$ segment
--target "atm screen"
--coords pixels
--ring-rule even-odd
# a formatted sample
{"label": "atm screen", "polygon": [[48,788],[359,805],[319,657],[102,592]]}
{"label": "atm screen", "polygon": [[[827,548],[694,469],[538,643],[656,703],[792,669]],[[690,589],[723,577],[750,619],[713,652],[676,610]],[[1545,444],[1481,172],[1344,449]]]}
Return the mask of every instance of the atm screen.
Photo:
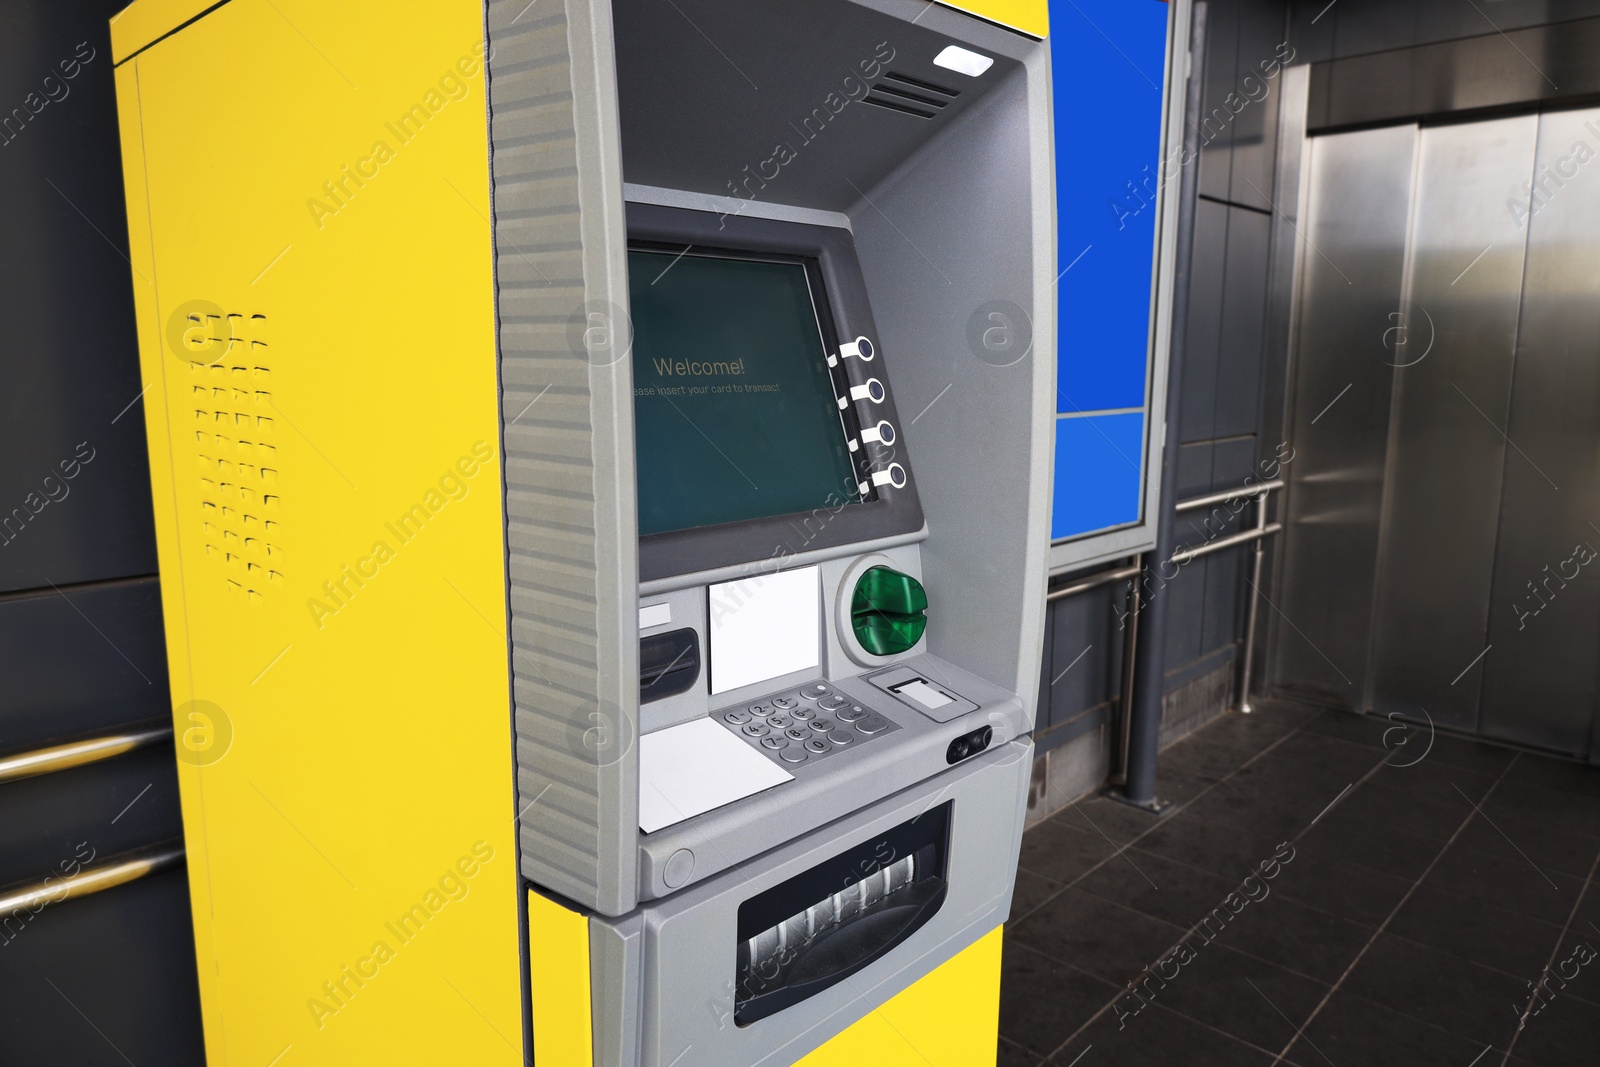
{"label": "atm screen", "polygon": [[807,264],[801,261],[633,249],[629,252],[637,469],[638,524],[640,536],[838,507],[861,500],[828,365]]}

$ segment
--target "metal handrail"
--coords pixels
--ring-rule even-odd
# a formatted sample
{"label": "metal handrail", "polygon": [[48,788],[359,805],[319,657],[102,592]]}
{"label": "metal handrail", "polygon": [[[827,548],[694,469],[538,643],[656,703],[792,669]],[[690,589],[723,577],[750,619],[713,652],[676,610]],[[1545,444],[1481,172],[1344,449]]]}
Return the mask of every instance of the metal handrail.
{"label": "metal handrail", "polygon": [[1255,634],[1257,625],[1257,606],[1263,561],[1263,542],[1265,538],[1282,531],[1282,523],[1267,521],[1267,509],[1270,493],[1285,486],[1283,479],[1274,479],[1256,485],[1196,498],[1176,504],[1173,509],[1178,513],[1190,511],[1244,497],[1255,497],[1255,524],[1253,528],[1192,548],[1179,549],[1172,554],[1171,562],[1181,565],[1208,554],[1246,543],[1253,543],[1251,593],[1248,602],[1239,688],[1239,711],[1244,714],[1251,714],[1250,686],[1253,667]]}
{"label": "metal handrail", "polygon": [[125,732],[57,745],[0,758],[0,783],[59,771],[111,758],[170,738],[173,731],[169,725],[139,731]]}
{"label": "metal handrail", "polygon": [[1136,576],[1142,569],[1140,565],[1136,564],[1125,568],[1102,572],[1074,583],[1049,591],[1046,598],[1048,602],[1070,597],[1100,586]]}
{"label": "metal handrail", "polygon": [[[1206,495],[1177,503],[1174,507],[1175,512],[1182,513],[1237,499],[1256,497],[1283,488],[1285,483],[1280,478],[1254,485]],[[1046,601],[1050,602],[1080,594],[1105,584],[1134,577],[1142,572],[1142,564],[1137,561],[1131,566],[1101,572],[1079,581],[1047,591]],[[1174,553],[1171,562],[1181,564],[1200,556],[1281,531],[1281,524],[1269,524],[1262,533],[1260,528],[1233,535],[1216,542],[1194,548],[1181,549]]]}
{"label": "metal handrail", "polygon": [[0,894],[0,918],[22,910],[36,912],[46,905],[103,891],[173,867],[183,861],[185,853],[181,846],[164,846],[128,856],[120,861],[85,870],[72,877],[46,881]]}
{"label": "metal handrail", "polygon": [[1283,488],[1285,484],[1281,478],[1233,490],[1224,491],[1180,502],[1174,505],[1174,511],[1178,513],[1197,509],[1243,497],[1251,497]]}
{"label": "metal handrail", "polygon": [[[1244,544],[1253,544],[1251,594],[1248,604],[1239,689],[1239,712],[1247,714],[1253,711],[1250,694],[1264,539],[1283,530],[1281,522],[1267,522],[1267,506],[1271,493],[1286,487],[1282,478],[1176,502],[1174,513],[1189,512],[1234,500],[1255,498],[1255,521],[1254,527],[1198,546],[1176,550],[1168,562],[1180,566],[1200,557]],[[1143,596],[1140,581],[1129,582],[1129,611],[1125,617],[1131,624],[1124,646],[1117,765],[1113,770],[1112,781],[1126,781],[1135,658]],[[1046,602],[1068,598],[1116,581],[1137,578],[1144,570],[1144,556],[1140,554],[1131,566],[1105,571],[1047,592]]]}
{"label": "metal handrail", "polygon": [[1282,527],[1280,523],[1271,523],[1264,526],[1256,527],[1192,548],[1185,548],[1174,552],[1171,558],[1172,563],[1181,565],[1200,557],[1238,545],[1260,540],[1264,537],[1281,531]]}

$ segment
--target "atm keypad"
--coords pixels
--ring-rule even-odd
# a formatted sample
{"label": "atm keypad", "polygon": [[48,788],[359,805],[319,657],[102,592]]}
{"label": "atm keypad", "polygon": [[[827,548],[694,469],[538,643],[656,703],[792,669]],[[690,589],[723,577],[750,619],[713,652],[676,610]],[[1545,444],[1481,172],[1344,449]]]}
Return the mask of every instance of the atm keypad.
{"label": "atm keypad", "polygon": [[836,751],[896,731],[900,727],[871,708],[856,703],[824,683],[813,683],[798,690],[764,699],[762,703],[716,712],[713,717],[773,760],[790,765],[814,762]]}

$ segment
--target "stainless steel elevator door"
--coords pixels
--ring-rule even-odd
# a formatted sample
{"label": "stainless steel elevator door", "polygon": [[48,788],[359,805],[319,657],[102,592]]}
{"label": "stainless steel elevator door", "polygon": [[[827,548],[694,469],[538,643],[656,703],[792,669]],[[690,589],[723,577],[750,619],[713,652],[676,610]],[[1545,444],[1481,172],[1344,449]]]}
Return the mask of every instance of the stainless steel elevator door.
{"label": "stainless steel elevator door", "polygon": [[1289,535],[1283,541],[1283,580],[1273,659],[1277,681],[1322,700],[1359,710],[1363,705],[1392,380],[1388,347],[1403,274],[1416,129],[1408,126],[1316,137],[1307,146],[1296,328],[1295,383],[1290,421],[1293,458],[1285,469],[1292,484],[1286,501]]}
{"label": "stainless steel elevator door", "polygon": [[1445,725],[1472,731],[1477,725],[1480,655],[1485,643],[1521,286],[1524,235],[1505,205],[1531,173],[1538,118],[1530,115],[1421,129],[1413,191],[1405,286],[1396,303],[1406,334],[1388,369],[1393,391],[1367,705],[1378,711],[1414,715],[1419,707]]}
{"label": "stainless steel elevator door", "polygon": [[1504,473],[1488,637],[1491,648],[1484,658],[1480,730],[1488,736],[1600,758],[1595,736],[1596,665],[1600,655],[1600,558],[1579,562],[1600,548],[1600,228],[1600,108],[1543,114],[1533,175],[1541,188],[1536,210],[1527,221],[1527,249],[1515,374]]}
{"label": "stainless steel elevator door", "polygon": [[1579,755],[1600,754],[1595,735],[1600,632],[1600,539],[1600,113],[1600,109],[1523,115],[1471,123],[1393,127],[1316,137],[1306,145],[1289,425],[1296,458],[1290,465],[1280,607],[1271,660],[1274,684],[1359,709],[1429,719],[1456,729]]}

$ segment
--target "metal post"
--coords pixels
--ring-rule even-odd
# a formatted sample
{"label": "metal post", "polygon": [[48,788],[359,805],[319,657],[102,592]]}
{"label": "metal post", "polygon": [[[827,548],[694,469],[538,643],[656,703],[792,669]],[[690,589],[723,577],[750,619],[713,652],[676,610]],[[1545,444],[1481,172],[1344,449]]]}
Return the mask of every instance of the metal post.
{"label": "metal post", "polygon": [[[1145,556],[1146,568],[1136,581],[1153,580],[1149,598],[1143,602],[1133,663],[1133,686],[1125,692],[1127,740],[1124,786],[1109,796],[1147,811],[1159,811],[1163,806],[1155,796],[1156,763],[1161,722],[1168,611],[1172,596],[1162,588],[1177,574],[1170,561],[1176,545],[1174,510],[1177,489],[1185,343],[1197,185],[1196,166],[1181,166],[1175,200],[1166,206],[1177,210],[1171,220],[1163,211],[1162,225],[1173,225],[1170,325],[1165,412],[1150,412],[1152,424],[1159,418],[1161,436],[1152,442],[1151,466],[1160,465],[1160,494],[1154,508],[1155,545]],[[1191,91],[1194,81],[1205,68],[1205,5],[1173,4],[1175,27],[1168,74],[1169,106],[1180,108],[1184,120],[1175,137],[1180,145],[1188,139],[1182,131],[1199,129],[1200,92]],[[1170,187],[1171,173],[1163,168]]]}
{"label": "metal post", "polygon": [[1133,697],[1140,614],[1142,606],[1142,585],[1144,557],[1142,553],[1134,558],[1134,574],[1130,576],[1128,611],[1125,616],[1125,642],[1123,651],[1117,746],[1111,781],[1118,785],[1126,785],[1129,751],[1131,718],[1133,711]]}
{"label": "metal post", "polygon": [[1241,714],[1250,714],[1253,710],[1250,698],[1257,613],[1267,522],[1267,510],[1270,493],[1262,492],[1256,496],[1256,539],[1253,544],[1251,590],[1248,600],[1241,673],[1239,688],[1240,697],[1238,709]]}

